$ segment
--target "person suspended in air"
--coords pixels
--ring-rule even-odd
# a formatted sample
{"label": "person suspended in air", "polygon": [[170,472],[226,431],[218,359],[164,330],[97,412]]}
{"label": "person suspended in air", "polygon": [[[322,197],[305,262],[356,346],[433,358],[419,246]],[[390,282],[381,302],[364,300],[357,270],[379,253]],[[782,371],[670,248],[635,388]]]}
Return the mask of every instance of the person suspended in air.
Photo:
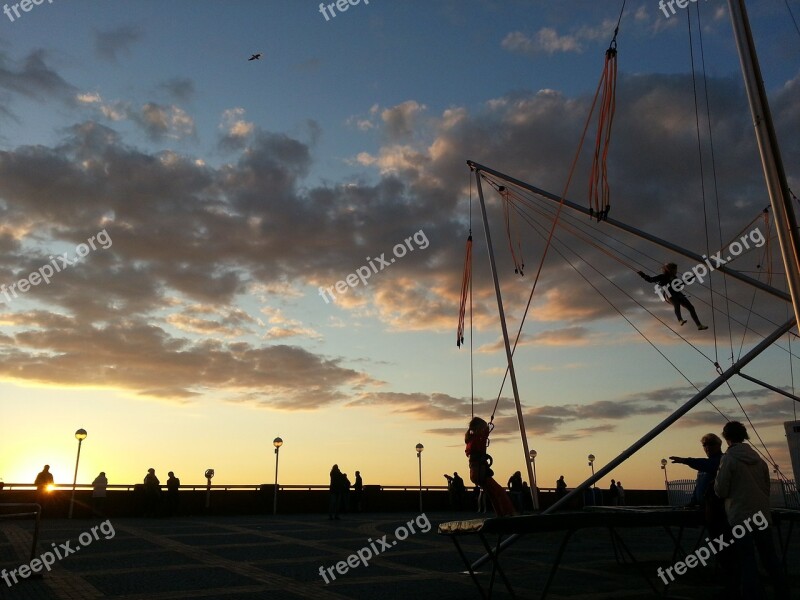
{"label": "person suspended in air", "polygon": [[681,326],[687,322],[682,316],[681,307],[685,307],[689,312],[692,319],[695,323],[698,330],[705,330],[709,327],[702,324],[699,319],[695,309],[689,300],[681,291],[685,285],[685,281],[677,276],[677,265],[674,263],[667,263],[662,268],[662,273],[654,276],[649,276],[642,271],[638,271],[638,275],[650,283],[656,283],[655,290],[658,295],[673,306],[675,314]]}
{"label": "person suspended in air", "polygon": [[488,438],[491,430],[487,422],[478,417],[474,417],[469,423],[465,436],[465,454],[469,457],[470,480],[481,488],[488,496],[498,517],[516,515],[517,513],[510,499],[505,491],[493,478],[493,472],[490,466],[489,457],[486,451],[488,444]]}

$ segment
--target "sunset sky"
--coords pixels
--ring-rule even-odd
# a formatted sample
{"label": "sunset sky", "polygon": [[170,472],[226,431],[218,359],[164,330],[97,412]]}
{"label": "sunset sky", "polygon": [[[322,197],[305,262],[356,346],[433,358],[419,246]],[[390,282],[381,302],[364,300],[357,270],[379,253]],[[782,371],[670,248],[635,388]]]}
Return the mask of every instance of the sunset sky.
{"label": "sunset sky", "polygon": [[[46,462],[60,484],[71,482],[77,445],[73,431],[86,428],[78,480],[87,484],[103,469],[112,485],[137,483],[152,466],[163,481],[171,469],[187,484],[202,483],[205,468],[216,469],[215,483],[256,484],[274,479],[273,437],[282,436],[280,482],[287,484],[325,484],[333,462],[352,477],[360,469],[366,484],[415,485],[417,477],[416,443],[423,442],[423,483],[444,485],[443,472],[467,472],[462,436],[471,413],[469,323],[465,349],[455,345],[464,246],[470,225],[470,159],[559,195],[564,188],[622,3],[596,0],[369,0],[326,20],[313,0],[114,2],[53,0],[11,19],[0,13],[0,271],[0,394],[3,434],[0,438],[0,478],[7,483],[30,482]],[[709,331],[677,327],[672,311],[632,269],[561,229],[557,244],[613,306],[554,251],[547,257],[515,360],[530,446],[538,451],[539,486],[550,488],[562,473],[572,487],[588,476],[587,453],[602,466],[694,394],[690,381],[700,388],[716,376],[713,360],[726,367],[790,316],[788,304],[718,274],[712,276],[716,317],[712,323],[708,284],[687,290]],[[702,254],[765,224],[751,221],[769,204],[725,1],[706,0],[666,17],[655,0],[628,0],[619,31],[617,104],[608,163],[613,217]],[[800,34],[784,2],[747,2],[791,189],[800,189]],[[474,403],[476,415],[489,418],[506,364],[477,196],[473,187],[474,277]],[[725,419],[706,402],[612,474],[629,489],[663,486],[662,456],[699,454],[701,434],[720,431]],[[515,276],[498,193],[484,185],[510,331],[516,332],[545,244],[523,220],[515,221],[526,266],[524,277]],[[778,464],[791,472],[782,423],[797,418],[793,401],[735,377],[730,383]],[[567,213],[563,220],[612,243],[648,274],[675,260],[681,272],[693,266],[683,257]],[[500,481],[525,465],[509,386],[500,399],[491,452]],[[744,371],[790,391],[794,375],[786,336]],[[755,248],[731,266],[763,280],[771,263],[775,288],[787,289],[774,231],[769,255]],[[407,254],[341,294],[335,284],[408,239]],[[593,126],[567,196],[586,206]],[[711,399],[730,419],[744,416],[725,386]],[[699,156],[687,17],[691,17],[703,170]],[[61,269],[26,291],[17,282],[47,264]],[[619,314],[617,308],[675,364],[675,369]],[[670,465],[669,478],[694,477],[690,468]],[[635,302],[683,333],[694,349]],[[322,299],[318,288],[334,288],[336,300]]]}

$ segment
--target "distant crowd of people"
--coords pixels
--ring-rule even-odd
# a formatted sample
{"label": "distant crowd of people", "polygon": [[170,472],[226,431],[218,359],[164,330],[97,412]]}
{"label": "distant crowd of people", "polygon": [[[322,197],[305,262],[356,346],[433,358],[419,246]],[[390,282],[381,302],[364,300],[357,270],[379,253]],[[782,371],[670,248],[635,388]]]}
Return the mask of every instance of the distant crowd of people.
{"label": "distant crowd of people", "polygon": [[[159,516],[165,510],[167,515],[177,515],[179,507],[179,497],[180,479],[176,477],[172,471],[168,472],[166,502],[162,502],[163,498],[160,482],[153,468],[150,468],[144,478],[142,487],[143,499],[143,516]],[[35,477],[36,494],[37,502],[42,508],[43,514],[48,512],[50,506],[51,490],[54,484],[54,479],[50,469],[50,465],[44,465],[43,470]],[[101,471],[92,483],[92,514],[96,516],[105,516],[105,505],[107,494],[108,479],[105,472]]]}

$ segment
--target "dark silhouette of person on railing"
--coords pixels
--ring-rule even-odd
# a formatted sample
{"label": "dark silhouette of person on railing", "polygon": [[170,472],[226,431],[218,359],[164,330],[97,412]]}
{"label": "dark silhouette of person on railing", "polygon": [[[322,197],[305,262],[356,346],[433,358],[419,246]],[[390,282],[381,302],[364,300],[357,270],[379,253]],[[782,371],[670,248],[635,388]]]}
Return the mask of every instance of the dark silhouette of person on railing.
{"label": "dark silhouette of person on railing", "polygon": [[564,497],[567,493],[567,485],[562,474],[558,480],[557,479],[556,486],[556,499],[558,500]]}
{"label": "dark silhouette of person on railing", "polygon": [[341,509],[343,513],[347,514],[350,510],[350,491],[352,484],[348,477],[347,473],[342,473],[342,488]]}
{"label": "dark silhouette of person on railing", "polygon": [[339,513],[342,500],[344,483],[342,474],[337,464],[334,464],[330,472],[330,481],[329,490],[330,494],[329,503],[329,519],[340,520]]}
{"label": "dark silhouette of person on railing", "polygon": [[41,473],[38,473],[35,479],[37,503],[42,507],[42,512],[44,515],[45,507],[49,507],[50,493],[51,491],[49,486],[52,486],[54,482],[53,475],[49,472],[50,466],[45,464]]}
{"label": "dark silhouette of person on railing", "polygon": [[354,512],[361,512],[363,509],[362,493],[363,491],[363,481],[361,476],[360,471],[355,471],[355,480],[353,484],[353,494]]}
{"label": "dark silhouette of person on railing", "polygon": [[153,468],[149,468],[143,482],[144,484],[145,506],[144,516],[154,517],[158,516],[159,503],[161,494],[160,482]]}
{"label": "dark silhouette of person on railing", "polygon": [[92,482],[93,489],[92,494],[92,508],[94,516],[104,516],[105,512],[106,490],[108,482],[105,472],[100,472],[98,476]]}
{"label": "dark silhouette of person on railing", "polygon": [[493,472],[489,463],[489,458],[486,451],[490,429],[486,421],[478,417],[474,417],[469,423],[468,429],[465,434],[465,454],[469,457],[470,475],[470,480],[487,493],[497,516],[509,516],[517,514],[511,501],[506,492],[493,478]]}
{"label": "dark silhouette of person on railing", "polygon": [[176,477],[172,471],[168,471],[167,490],[167,504],[168,514],[171,516],[176,516],[179,511],[179,497],[180,479]]}
{"label": "dark silhouette of person on railing", "polygon": [[517,512],[521,513],[523,509],[522,505],[523,483],[522,477],[520,471],[516,471],[508,480],[507,484],[513,504]]}

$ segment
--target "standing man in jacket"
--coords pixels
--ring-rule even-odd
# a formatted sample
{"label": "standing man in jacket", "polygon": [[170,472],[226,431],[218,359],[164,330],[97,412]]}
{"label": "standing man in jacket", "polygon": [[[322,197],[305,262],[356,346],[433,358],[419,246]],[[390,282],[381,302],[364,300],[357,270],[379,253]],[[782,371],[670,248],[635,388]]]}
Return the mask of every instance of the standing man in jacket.
{"label": "standing man in jacket", "polygon": [[[721,461],[714,485],[715,493],[724,500],[726,514],[733,531],[732,544],[738,554],[743,598],[758,600],[766,598],[763,585],[759,579],[756,557],[756,548],[764,566],[769,574],[775,589],[776,598],[789,598],[788,591],[783,572],[775,551],[771,525],[769,467],[745,440],[750,439],[745,426],[737,421],[730,421],[723,427],[722,436],[727,441],[728,448]],[[766,523],[764,527],[753,528],[754,523]],[[737,536],[737,528],[744,533]]]}

